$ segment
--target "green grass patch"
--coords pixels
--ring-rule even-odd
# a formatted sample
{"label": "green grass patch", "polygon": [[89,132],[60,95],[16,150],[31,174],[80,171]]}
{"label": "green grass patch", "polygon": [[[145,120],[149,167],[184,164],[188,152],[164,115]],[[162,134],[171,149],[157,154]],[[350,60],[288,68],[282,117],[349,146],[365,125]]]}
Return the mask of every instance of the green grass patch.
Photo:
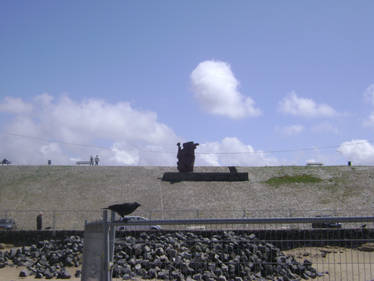
{"label": "green grass patch", "polygon": [[289,184],[300,183],[318,183],[322,181],[323,180],[319,178],[311,175],[303,174],[301,175],[296,175],[292,176],[288,175],[277,177],[273,177],[264,182],[265,183],[272,186],[276,186]]}

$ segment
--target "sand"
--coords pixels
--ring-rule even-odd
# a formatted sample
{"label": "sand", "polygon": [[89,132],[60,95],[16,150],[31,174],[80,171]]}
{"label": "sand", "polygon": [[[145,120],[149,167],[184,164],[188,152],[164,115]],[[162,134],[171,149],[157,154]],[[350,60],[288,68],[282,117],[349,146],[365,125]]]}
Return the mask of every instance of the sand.
{"label": "sand", "polygon": [[374,252],[364,251],[356,249],[350,249],[338,247],[304,247],[283,252],[289,255],[294,255],[298,261],[303,261],[306,259],[312,262],[314,267],[320,272],[325,272],[326,274],[322,277],[313,280],[359,281],[363,280],[365,281],[374,280]]}
{"label": "sand", "polygon": [[[46,279],[37,279],[32,276],[30,277],[19,277],[19,274],[22,269],[24,269],[24,267],[6,267],[1,269],[0,270],[0,281],[7,281],[18,280],[29,281],[44,280],[48,280]],[[72,275],[70,276],[74,276],[74,275],[76,268],[67,268],[67,271]],[[71,278],[66,280],[76,281],[80,281],[80,278],[76,278]],[[51,280],[62,280],[60,279],[48,279]]]}

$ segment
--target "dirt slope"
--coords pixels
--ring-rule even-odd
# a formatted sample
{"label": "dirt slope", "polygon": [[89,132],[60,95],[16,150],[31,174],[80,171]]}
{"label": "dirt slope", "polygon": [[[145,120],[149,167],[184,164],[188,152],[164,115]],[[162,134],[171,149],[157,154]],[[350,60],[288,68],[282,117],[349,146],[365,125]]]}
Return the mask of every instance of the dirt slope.
{"label": "dirt slope", "polygon": [[[175,167],[111,167],[45,166],[0,166],[0,217],[5,216],[15,217],[18,223],[24,228],[34,228],[35,218],[39,210],[43,210],[46,223],[61,228],[72,228],[81,227],[84,220],[98,218],[101,213],[101,208],[110,204],[128,201],[139,201],[142,205],[137,214],[155,218],[224,217],[265,216],[292,216],[315,215],[311,210],[333,210],[342,215],[371,215],[374,202],[374,167],[359,166],[355,167],[238,167],[238,172],[249,172],[249,182],[183,182],[175,183],[163,182],[161,179],[164,172],[176,171]],[[321,180],[319,182],[307,183],[292,182],[277,185],[265,183],[268,179],[284,176],[311,175]],[[195,172],[228,172],[227,167],[196,167]]]}

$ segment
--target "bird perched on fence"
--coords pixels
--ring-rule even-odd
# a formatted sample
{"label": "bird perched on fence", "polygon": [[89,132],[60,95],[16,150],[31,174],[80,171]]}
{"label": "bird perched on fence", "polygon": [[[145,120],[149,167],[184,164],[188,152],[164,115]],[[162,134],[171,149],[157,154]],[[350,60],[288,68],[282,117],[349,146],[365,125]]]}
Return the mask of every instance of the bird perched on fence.
{"label": "bird perched on fence", "polygon": [[140,206],[142,205],[137,202],[131,202],[133,203],[129,203],[117,204],[111,205],[104,209],[108,209],[119,214],[122,218],[127,215],[131,214],[133,212]]}

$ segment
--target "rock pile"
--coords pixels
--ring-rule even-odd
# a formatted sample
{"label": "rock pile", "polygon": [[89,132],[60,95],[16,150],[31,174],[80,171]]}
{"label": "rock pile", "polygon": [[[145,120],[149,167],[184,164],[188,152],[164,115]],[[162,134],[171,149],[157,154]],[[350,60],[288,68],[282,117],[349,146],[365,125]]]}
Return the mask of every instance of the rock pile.
{"label": "rock pile", "polygon": [[176,280],[246,280],[277,280],[282,281],[315,278],[322,275],[313,268],[311,262],[305,259],[303,263],[297,262],[293,256],[286,256],[278,248],[271,244],[257,239],[254,234],[248,234],[229,232],[223,232],[212,234],[198,234],[191,232],[176,232],[163,234],[152,232],[143,232],[137,238],[130,236],[123,237],[116,246],[114,261],[113,277],[128,279],[137,276],[147,279],[154,278]]}
{"label": "rock pile", "polygon": [[[117,239],[114,256],[113,277],[125,279],[130,279],[136,276],[146,279],[154,278],[168,280],[202,280],[206,281],[215,280],[276,280],[283,281],[315,278],[322,275],[313,268],[311,261],[305,260],[301,263],[297,262],[293,256],[286,256],[278,248],[271,244],[257,239],[254,234],[227,232],[206,233],[182,232],[144,232],[140,233],[125,233]],[[71,236],[61,241],[57,240],[41,241],[36,244],[6,251],[0,253],[0,268],[13,264],[26,267],[18,276],[27,276],[32,275],[36,278],[54,278],[67,279],[71,277],[66,271],[65,267],[78,267],[81,263],[81,256],[83,248],[83,240],[78,236]],[[80,271],[76,270],[76,276],[80,277]]]}
{"label": "rock pile", "polygon": [[27,268],[20,272],[19,276],[24,277],[32,275],[36,278],[41,278],[52,279],[50,278],[68,279],[72,276],[65,270],[65,267],[78,267],[81,263],[81,255],[83,248],[83,241],[78,235],[65,238],[64,240],[50,240],[40,241],[36,244],[29,246],[24,246],[21,248],[13,248],[8,251],[0,252],[0,269],[8,265],[24,266]]}

